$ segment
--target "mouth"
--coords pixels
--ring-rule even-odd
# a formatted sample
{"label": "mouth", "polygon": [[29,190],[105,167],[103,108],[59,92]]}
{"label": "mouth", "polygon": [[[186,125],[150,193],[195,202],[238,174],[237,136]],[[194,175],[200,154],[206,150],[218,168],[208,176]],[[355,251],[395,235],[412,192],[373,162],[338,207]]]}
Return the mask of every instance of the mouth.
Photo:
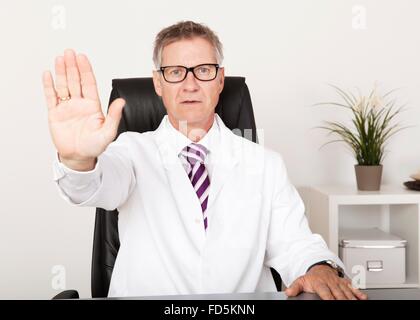
{"label": "mouth", "polygon": [[180,102],[182,103],[180,104],[187,105],[192,105],[196,104],[201,103],[201,101],[195,100],[185,100]]}

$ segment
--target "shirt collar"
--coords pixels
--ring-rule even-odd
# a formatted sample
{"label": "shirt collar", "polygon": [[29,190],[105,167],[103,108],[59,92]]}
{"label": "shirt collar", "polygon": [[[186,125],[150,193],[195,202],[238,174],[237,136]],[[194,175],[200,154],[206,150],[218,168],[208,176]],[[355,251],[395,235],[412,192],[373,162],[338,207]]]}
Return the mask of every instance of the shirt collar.
{"label": "shirt collar", "polygon": [[[182,150],[187,146],[194,142],[179,131],[173,127],[169,120],[167,114],[165,117],[165,125],[171,138],[170,143],[178,156]],[[206,133],[202,139],[195,143],[202,145],[210,152],[213,152],[217,148],[219,141],[220,134],[220,130],[216,115],[215,115],[213,123],[211,127],[207,133]]]}

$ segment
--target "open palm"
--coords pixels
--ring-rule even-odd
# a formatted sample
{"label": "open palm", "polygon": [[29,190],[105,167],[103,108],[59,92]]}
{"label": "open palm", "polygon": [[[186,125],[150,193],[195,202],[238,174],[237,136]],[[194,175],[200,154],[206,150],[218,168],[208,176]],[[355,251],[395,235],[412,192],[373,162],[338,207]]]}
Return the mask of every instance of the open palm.
{"label": "open palm", "polygon": [[51,137],[61,159],[81,162],[96,159],[115,138],[125,101],[117,98],[111,105],[106,118],[102,111],[95,78],[92,68],[86,56],[81,54],[76,55],[73,50],[67,49],[63,56],[57,57],[55,63],[55,86],[51,73],[47,70],[43,76],[43,83],[48,109],[48,120]]}

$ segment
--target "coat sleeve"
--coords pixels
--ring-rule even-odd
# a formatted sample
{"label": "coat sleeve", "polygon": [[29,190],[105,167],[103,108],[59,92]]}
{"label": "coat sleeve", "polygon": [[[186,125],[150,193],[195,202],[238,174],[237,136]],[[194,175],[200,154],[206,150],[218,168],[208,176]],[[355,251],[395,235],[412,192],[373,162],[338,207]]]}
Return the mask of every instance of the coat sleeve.
{"label": "coat sleeve", "polygon": [[123,133],[113,142],[109,145],[106,149],[98,158],[95,168],[91,171],[83,172],[75,171],[67,167],[58,160],[58,156],[55,157],[53,164],[53,176],[60,195],[63,198],[69,203],[76,206],[98,207],[107,210],[114,210],[126,201],[134,188],[136,182],[136,178],[133,164],[130,155],[130,138],[127,133]]}
{"label": "coat sleeve", "polygon": [[280,155],[276,154],[276,160],[273,170],[275,173],[275,178],[270,221],[267,244],[265,265],[273,268],[280,274],[285,285],[289,287],[292,282],[300,276],[304,275],[309,267],[313,264],[317,262],[330,259],[334,261],[344,269],[344,266],[340,259],[332,252],[328,248],[322,237],[318,234],[313,234],[309,228],[307,219],[305,215],[305,209],[304,204],[296,189],[289,180],[285,165]]}

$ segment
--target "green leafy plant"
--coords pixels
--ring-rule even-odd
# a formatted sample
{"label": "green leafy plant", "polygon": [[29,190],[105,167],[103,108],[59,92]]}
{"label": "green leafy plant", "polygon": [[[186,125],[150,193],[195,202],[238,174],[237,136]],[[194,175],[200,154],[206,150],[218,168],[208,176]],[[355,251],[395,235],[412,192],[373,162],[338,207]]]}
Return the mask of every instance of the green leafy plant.
{"label": "green leafy plant", "polygon": [[339,122],[324,121],[326,126],[316,127],[328,130],[330,134],[337,134],[341,139],[330,141],[320,147],[335,142],[345,142],[351,149],[359,165],[378,165],[382,164],[386,143],[389,138],[399,131],[406,128],[399,128],[399,124],[391,124],[391,120],[398,114],[403,111],[404,105],[396,109],[396,99],[389,100],[390,96],[396,89],[392,90],[382,96],[378,94],[375,87],[368,96],[364,96],[359,92],[357,97],[350,91],[343,90],[336,86],[331,85],[344,102],[335,102],[319,103],[315,105],[329,105],[341,107],[348,109],[352,114],[352,123],[355,128],[350,128]]}

